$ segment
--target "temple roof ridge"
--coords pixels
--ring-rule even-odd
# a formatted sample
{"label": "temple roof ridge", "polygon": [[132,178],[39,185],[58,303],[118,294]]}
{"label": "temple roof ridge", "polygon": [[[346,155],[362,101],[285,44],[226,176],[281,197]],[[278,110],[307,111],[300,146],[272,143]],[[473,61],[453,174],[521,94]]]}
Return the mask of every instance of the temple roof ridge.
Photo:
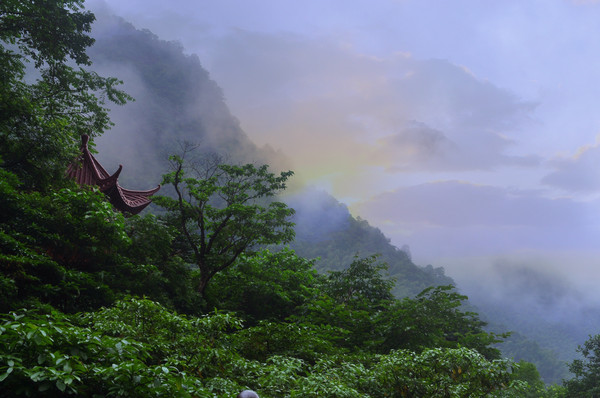
{"label": "temple roof ridge", "polygon": [[140,212],[151,203],[151,196],[159,190],[161,186],[148,190],[133,190],[122,188],[117,180],[124,166],[120,165],[116,172],[111,175],[106,170],[91,153],[88,147],[89,139],[89,135],[82,135],[81,153],[75,161],[68,166],[67,175],[75,180],[80,185],[85,185],[98,186],[101,192],[107,195],[112,205],[120,211],[135,214]]}

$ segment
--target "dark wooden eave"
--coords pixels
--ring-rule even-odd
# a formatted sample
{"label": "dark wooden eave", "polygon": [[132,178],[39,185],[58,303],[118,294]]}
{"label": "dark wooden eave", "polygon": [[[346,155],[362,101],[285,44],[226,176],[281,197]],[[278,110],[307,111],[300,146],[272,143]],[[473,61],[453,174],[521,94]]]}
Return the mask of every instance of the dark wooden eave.
{"label": "dark wooden eave", "polygon": [[79,185],[87,185],[98,186],[101,192],[107,195],[112,205],[119,211],[134,214],[138,213],[151,203],[151,196],[160,189],[160,185],[151,190],[143,191],[131,190],[121,187],[118,182],[118,178],[122,170],[122,164],[114,174],[110,175],[95,158],[90,152],[88,148],[89,136],[83,134],[82,139],[81,154],[76,161],[71,164],[67,170],[68,176],[76,180]]}

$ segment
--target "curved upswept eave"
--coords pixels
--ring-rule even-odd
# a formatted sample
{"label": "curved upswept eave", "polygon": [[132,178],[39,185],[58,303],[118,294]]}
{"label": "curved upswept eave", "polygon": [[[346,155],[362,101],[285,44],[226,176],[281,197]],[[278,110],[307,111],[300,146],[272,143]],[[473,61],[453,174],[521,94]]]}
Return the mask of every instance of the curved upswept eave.
{"label": "curved upswept eave", "polygon": [[101,192],[107,195],[112,205],[119,211],[136,214],[140,212],[151,203],[151,196],[160,189],[160,185],[150,190],[132,190],[121,187],[118,182],[118,178],[122,170],[122,165],[120,165],[117,171],[111,175],[104,168],[91,153],[88,148],[89,136],[82,135],[81,155],[67,168],[67,175],[72,178],[80,185],[87,185],[98,186]]}

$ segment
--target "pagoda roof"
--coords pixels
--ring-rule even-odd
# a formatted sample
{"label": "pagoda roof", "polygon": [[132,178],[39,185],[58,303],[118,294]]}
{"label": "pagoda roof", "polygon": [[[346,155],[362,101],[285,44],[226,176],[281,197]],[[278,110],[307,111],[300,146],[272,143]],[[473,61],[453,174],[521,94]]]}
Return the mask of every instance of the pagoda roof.
{"label": "pagoda roof", "polygon": [[111,175],[104,168],[91,153],[88,147],[89,135],[82,135],[81,155],[67,168],[67,175],[72,178],[80,185],[85,185],[98,186],[101,192],[107,195],[112,205],[119,211],[134,214],[138,213],[151,203],[151,196],[160,189],[160,185],[153,189],[145,191],[131,190],[121,187],[118,182],[118,178],[122,170],[122,165],[120,165],[117,171]]}

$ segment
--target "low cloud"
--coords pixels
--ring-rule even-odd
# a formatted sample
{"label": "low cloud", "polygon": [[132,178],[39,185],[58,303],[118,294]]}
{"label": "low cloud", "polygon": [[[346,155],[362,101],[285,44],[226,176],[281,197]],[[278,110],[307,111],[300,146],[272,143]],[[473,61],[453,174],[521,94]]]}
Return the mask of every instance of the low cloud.
{"label": "low cloud", "polygon": [[382,163],[387,166],[387,170],[392,172],[428,168],[436,169],[450,161],[448,158],[453,156],[457,151],[456,144],[447,138],[442,131],[431,128],[424,123],[414,122],[412,123],[407,123],[405,127],[393,134],[379,139],[376,143],[373,152],[373,163]]}
{"label": "low cloud", "polygon": [[557,249],[580,250],[595,248],[600,237],[599,220],[592,209],[598,204],[581,202],[568,199],[551,199],[544,196],[544,192],[533,190],[521,190],[474,184],[458,181],[441,181],[400,188],[376,196],[353,207],[353,211],[378,226],[398,245],[406,243],[410,245],[417,257],[435,262],[440,256],[456,256],[492,254],[515,250],[553,250]]}
{"label": "low cloud", "polygon": [[[294,160],[297,170],[309,179],[325,175],[336,175],[343,179],[345,174],[360,175],[366,168],[375,167],[391,172],[410,171],[487,170],[505,165],[528,166],[537,164],[534,158],[507,155],[531,117],[535,104],[521,100],[513,94],[475,76],[468,70],[444,60],[420,60],[401,52],[384,57],[367,56],[340,40],[328,38],[311,38],[290,34],[269,34],[237,30],[215,42],[210,51],[210,68],[217,81],[222,82],[227,100],[249,135],[259,142],[267,142],[289,154]],[[253,98],[252,104],[248,106],[247,98]]]}
{"label": "low cloud", "polygon": [[480,185],[457,181],[440,181],[402,188],[377,196],[357,207],[357,211],[369,217],[380,219],[392,216],[404,223],[417,224],[424,224],[443,227],[459,227],[481,225],[501,227],[509,226],[520,227],[532,226],[547,227],[563,227],[580,224],[586,220],[585,206],[566,199],[549,199],[544,197],[540,191],[531,191],[515,190],[487,185]]}
{"label": "low cloud", "polygon": [[600,142],[595,144],[583,147],[578,150],[577,154],[571,157],[565,157],[555,159],[549,163],[555,170],[543,178],[542,182],[548,185],[575,192],[596,192],[600,190]]}
{"label": "low cloud", "polygon": [[596,333],[600,326],[598,315],[598,306],[600,302],[600,295],[595,287],[595,282],[599,276],[598,267],[598,251],[533,251],[507,252],[500,256],[490,256],[468,257],[448,259],[444,265],[447,270],[453,270],[453,277],[464,292],[474,302],[482,305],[490,310],[496,310],[511,318],[509,322],[513,324],[532,324],[536,322],[559,323],[566,329],[571,329],[571,338],[575,341],[584,341],[588,334]]}
{"label": "low cloud", "polygon": [[580,293],[576,287],[562,275],[556,272],[546,263],[542,266],[531,261],[517,260],[517,261],[505,258],[495,260],[492,267],[492,272],[495,276],[495,288],[504,292],[505,298],[518,296],[522,301],[524,300],[529,304],[534,304],[547,309],[555,308],[565,301],[580,301],[582,297]]}

